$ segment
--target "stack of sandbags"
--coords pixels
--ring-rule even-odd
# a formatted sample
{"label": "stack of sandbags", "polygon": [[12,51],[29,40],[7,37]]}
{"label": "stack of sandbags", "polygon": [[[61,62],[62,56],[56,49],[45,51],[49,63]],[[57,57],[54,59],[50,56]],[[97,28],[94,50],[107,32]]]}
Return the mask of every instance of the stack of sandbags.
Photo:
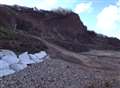
{"label": "stack of sandbags", "polygon": [[5,61],[6,62],[10,65],[11,64],[17,63],[19,60],[17,57],[17,55],[13,52],[9,50],[1,50],[0,53],[1,60]]}
{"label": "stack of sandbags", "polygon": [[45,51],[41,51],[41,52],[33,54],[29,54],[30,58],[37,63],[44,61],[44,58],[45,60],[47,56],[48,56],[46,52]]}
{"label": "stack of sandbags", "polygon": [[0,70],[9,68],[9,64],[6,62],[2,60],[0,60]]}
{"label": "stack of sandbags", "polygon": [[38,53],[32,54],[28,54],[28,52],[25,52],[21,54],[17,57],[17,55],[13,52],[9,50],[0,50],[0,77],[3,76],[14,73],[14,72],[18,72],[18,71],[22,70],[27,67],[28,64],[38,63],[44,61],[48,55],[47,54],[45,51],[42,51]]}
{"label": "stack of sandbags", "polygon": [[0,57],[5,55],[9,55],[16,56],[16,54],[12,51],[8,50],[0,49]]}
{"label": "stack of sandbags", "polygon": [[16,72],[17,72],[26,68],[28,66],[26,64],[20,63],[14,63],[16,64],[11,64],[10,67],[12,69]]}
{"label": "stack of sandbags", "polygon": [[9,67],[9,64],[3,60],[0,60],[0,77],[14,73],[15,71]]}
{"label": "stack of sandbags", "polygon": [[18,56],[19,62],[11,65],[9,66],[16,71],[19,71],[27,67],[28,64],[38,63],[44,61],[44,60],[47,55],[48,54],[44,51],[41,51],[41,52],[33,54],[28,54],[28,52],[25,52],[21,54]]}
{"label": "stack of sandbags", "polygon": [[19,55],[19,62],[25,64],[31,64],[36,63],[31,59],[30,58],[30,57],[28,53],[29,52],[25,52]]}
{"label": "stack of sandbags", "polygon": [[1,60],[2,60],[8,63],[9,65],[14,64],[19,62],[19,58],[18,60],[17,56],[10,55],[7,55],[3,56]]}
{"label": "stack of sandbags", "polygon": [[9,65],[17,62],[18,61],[17,57],[12,51],[6,50],[0,50],[0,77],[3,76],[11,74],[15,72],[14,70],[9,67]]}
{"label": "stack of sandbags", "polygon": [[27,67],[28,64],[31,64],[36,63],[32,60],[31,60],[29,55],[28,52],[25,52],[23,53],[18,56],[19,62],[14,64],[10,65],[11,68],[17,72],[21,70],[22,70]]}

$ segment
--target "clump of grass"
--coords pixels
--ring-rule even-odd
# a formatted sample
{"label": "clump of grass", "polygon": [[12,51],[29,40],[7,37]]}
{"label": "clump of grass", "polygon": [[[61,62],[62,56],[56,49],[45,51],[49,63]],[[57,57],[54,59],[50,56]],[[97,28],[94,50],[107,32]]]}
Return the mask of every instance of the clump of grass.
{"label": "clump of grass", "polygon": [[2,27],[0,27],[0,39],[13,40],[14,40],[14,39],[16,35],[13,31],[14,30],[10,30],[6,28]]}
{"label": "clump of grass", "polygon": [[57,14],[60,15],[66,16],[68,14],[72,13],[72,10],[66,9],[59,7],[57,9],[53,9],[52,11]]}
{"label": "clump of grass", "polygon": [[29,37],[25,36],[24,36],[20,34],[15,32],[14,30],[3,27],[0,27],[0,48],[4,49],[8,49],[13,51],[17,53],[21,53],[27,51],[32,53],[37,52],[41,51],[39,50],[43,50],[47,49],[46,45],[40,41],[35,40],[35,39],[28,36]]}

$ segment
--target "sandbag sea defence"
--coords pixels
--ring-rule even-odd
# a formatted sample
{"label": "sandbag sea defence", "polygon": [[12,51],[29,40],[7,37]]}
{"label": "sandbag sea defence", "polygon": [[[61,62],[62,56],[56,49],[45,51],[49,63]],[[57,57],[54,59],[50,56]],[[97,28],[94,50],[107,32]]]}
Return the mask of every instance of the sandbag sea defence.
{"label": "sandbag sea defence", "polygon": [[45,51],[41,51],[37,53],[31,54],[27,53],[29,52],[24,52],[19,55],[16,55],[13,51],[7,50],[2,49],[1,51],[0,49],[0,77],[6,76],[7,75],[12,74],[16,72],[20,72],[18,71],[25,69],[29,64],[33,64],[43,62],[46,58],[47,60],[48,55]]}

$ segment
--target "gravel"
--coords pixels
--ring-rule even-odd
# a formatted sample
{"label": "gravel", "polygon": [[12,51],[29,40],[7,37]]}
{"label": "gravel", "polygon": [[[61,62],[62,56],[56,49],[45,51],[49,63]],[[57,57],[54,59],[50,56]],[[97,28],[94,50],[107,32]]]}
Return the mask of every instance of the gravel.
{"label": "gravel", "polygon": [[41,63],[34,64],[29,66],[25,69],[15,74],[10,75],[5,77],[0,78],[0,88],[119,88],[120,86],[120,75],[118,71],[117,72],[113,71],[98,69],[88,68],[78,64],[68,62],[63,60],[59,57],[55,58],[50,58]]}

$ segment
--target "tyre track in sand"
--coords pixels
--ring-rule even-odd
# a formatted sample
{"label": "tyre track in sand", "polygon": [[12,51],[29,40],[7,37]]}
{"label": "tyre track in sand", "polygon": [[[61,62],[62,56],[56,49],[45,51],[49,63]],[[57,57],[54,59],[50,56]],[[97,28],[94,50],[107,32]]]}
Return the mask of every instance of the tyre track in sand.
{"label": "tyre track in sand", "polygon": [[[115,64],[116,65],[110,65],[110,63],[107,63],[108,62],[102,64],[102,62],[98,63],[100,62],[93,61],[95,60],[91,58],[87,55],[80,54],[70,51],[67,50],[61,47],[49,42],[46,40],[42,38],[41,37],[26,33],[26,32],[21,31],[17,31],[15,32],[24,36],[33,38],[39,41],[42,41],[48,48],[48,50],[51,50],[56,52],[60,55],[63,55],[63,58],[61,58],[62,60],[67,61],[71,63],[79,64],[80,65],[88,68],[97,69],[108,71],[119,71],[120,70],[120,66]],[[64,58],[64,56],[66,57],[68,58]],[[108,66],[106,65],[108,64]]]}

